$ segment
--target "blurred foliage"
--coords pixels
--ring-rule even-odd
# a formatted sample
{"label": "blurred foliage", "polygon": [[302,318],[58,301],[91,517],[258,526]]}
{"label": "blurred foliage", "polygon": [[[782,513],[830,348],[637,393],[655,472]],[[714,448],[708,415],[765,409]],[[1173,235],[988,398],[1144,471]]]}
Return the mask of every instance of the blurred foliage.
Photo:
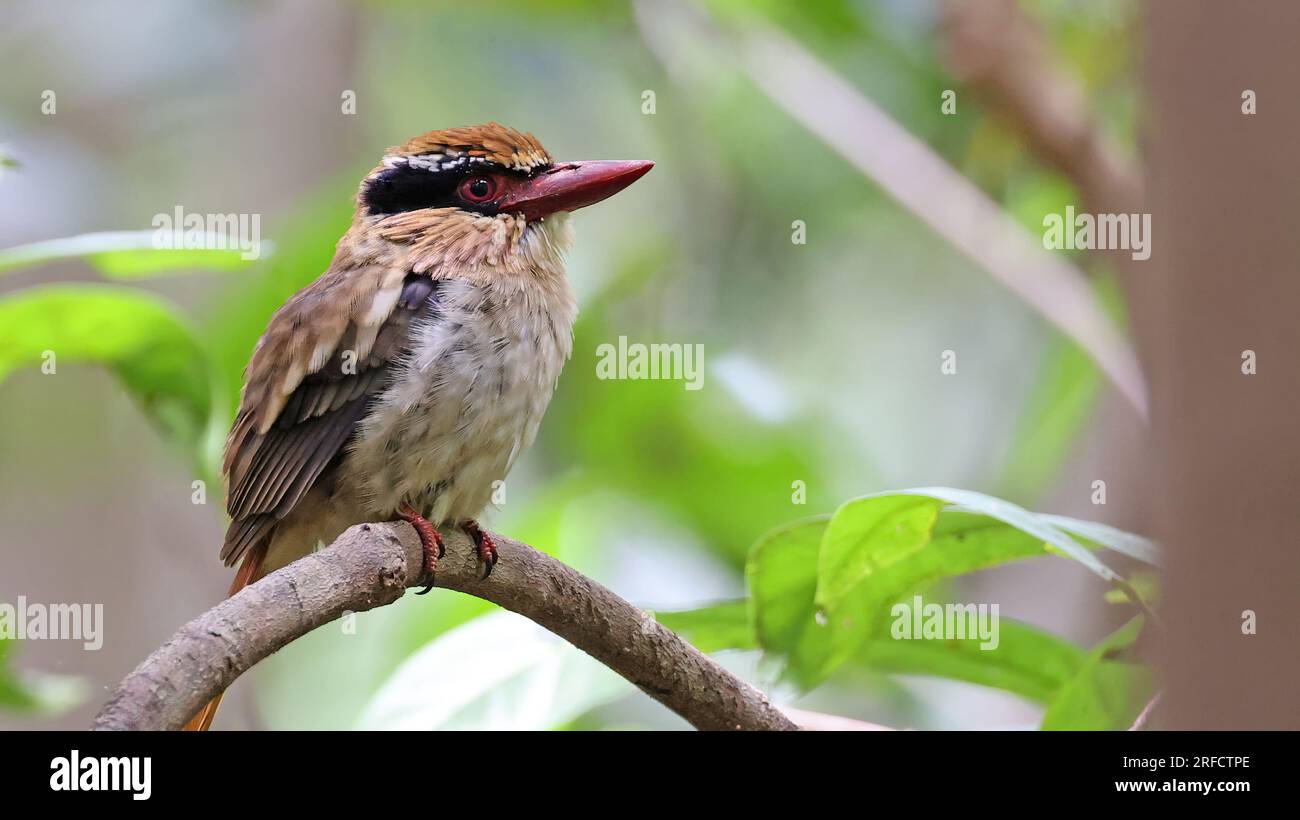
{"label": "blurred foliage", "polygon": [[[1079,433],[1083,428],[1096,404],[1103,385],[1103,378],[1096,364],[1074,341],[1058,336],[1050,341],[1044,352],[1035,384],[1021,410],[1000,482],[1002,494],[1013,498],[1036,499],[1064,464]],[[1116,281],[1111,275],[1093,279],[1103,301],[1113,315],[1118,317],[1124,312]]]}
{"label": "blurred foliage", "polygon": [[0,710],[34,714],[45,717],[51,717],[62,713],[85,701],[89,693],[84,681],[76,677],[41,673],[20,673],[12,668],[11,659],[17,641],[0,637]]}
{"label": "blurred foliage", "polygon": [[139,401],[147,414],[169,435],[192,447],[197,445],[208,422],[212,403],[209,361],[187,321],[172,306],[149,293],[106,286],[77,286],[55,285],[23,290],[0,300],[0,378],[21,367],[56,369],[60,363],[92,362],[110,366]]}
{"label": "blurred foliage", "polygon": [[631,689],[631,684],[603,665],[542,628],[512,613],[497,612],[475,619],[440,636],[408,658],[381,687],[361,715],[357,729],[406,730],[473,729],[541,730],[559,727]]}
{"label": "blurred foliage", "polygon": [[[1145,670],[1121,658],[1140,622],[1089,650],[1028,623],[1003,618],[998,649],[980,650],[977,641],[898,641],[887,632],[891,606],[924,589],[938,595],[967,574],[1053,552],[1109,578],[1097,550],[1153,562],[1150,543],[1101,525],[1027,512],[1062,471],[1104,387],[1093,362],[981,276],[715,56],[701,71],[686,52],[663,63],[645,46],[631,5],[580,0],[455,5],[368,2],[356,46],[365,153],[301,196],[289,217],[267,227],[278,241],[271,258],[247,264],[234,252],[155,250],[141,231],[86,234],[0,250],[0,272],[16,274],[52,260],[78,258],[117,283],[38,286],[0,296],[0,379],[56,350],[59,363],[95,362],[112,370],[162,432],[211,482],[251,351],[274,309],[326,269],[351,216],[357,181],[383,146],[430,127],[495,119],[535,130],[560,157],[649,155],[660,165],[612,215],[585,210],[569,272],[582,302],[574,349],[536,446],[510,478],[510,500],[494,524],[641,600],[672,593],[676,609],[657,616],[706,651],[761,651],[782,673],[780,685],[865,699],[880,697],[879,674],[936,676],[1007,691],[1046,707],[1045,728],[1122,726],[1151,690]],[[443,594],[357,615],[354,634],[325,626],[269,659],[258,670],[258,704],[272,728],[564,726],[628,690],[601,667],[476,598]],[[723,30],[758,22],[783,28],[1030,227],[1078,199],[1068,182],[1038,166],[998,121],[963,101],[958,117],[944,117],[937,102],[950,81],[939,60],[932,4],[700,0]],[[1112,131],[1133,139],[1128,4],[1055,0],[1038,8],[1062,57],[1082,79]],[[675,381],[602,381],[595,376],[595,347],[619,337],[699,341],[709,350],[708,390],[686,391]],[[221,271],[218,295],[184,310],[156,293],[156,275],[180,271]],[[918,375],[953,339],[982,347],[985,360],[938,386]],[[830,514],[787,523],[805,510],[827,510],[859,492],[908,485],[912,469],[934,481],[993,489],[1008,500],[939,488],[859,497]],[[35,702],[6,670],[0,643],[0,706]],[[455,94],[441,81],[449,64],[475,67]],[[795,218],[808,223],[809,245],[792,246],[788,228]],[[167,177],[166,156],[149,152],[150,179]],[[1123,305],[1103,276],[1096,285],[1119,316]],[[657,92],[657,114],[640,113],[643,90]],[[1132,586],[1149,601],[1155,586],[1141,575]],[[726,603],[685,611],[692,601],[725,599]],[[792,500],[796,484],[807,491],[807,505]]]}

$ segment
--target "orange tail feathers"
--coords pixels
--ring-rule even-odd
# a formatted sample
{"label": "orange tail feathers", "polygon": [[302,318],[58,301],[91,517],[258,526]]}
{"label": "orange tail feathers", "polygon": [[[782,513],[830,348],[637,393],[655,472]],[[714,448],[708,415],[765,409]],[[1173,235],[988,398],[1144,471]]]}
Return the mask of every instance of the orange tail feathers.
{"label": "orange tail feathers", "polygon": [[[228,592],[228,597],[232,596],[255,580],[266,550],[264,546],[250,552],[243,560]],[[224,693],[220,693],[201,709],[184,727],[184,731],[208,731],[215,717]]]}
{"label": "orange tail feathers", "polygon": [[224,693],[220,693],[210,701],[184,726],[183,731],[208,731],[215,717],[223,697]]}

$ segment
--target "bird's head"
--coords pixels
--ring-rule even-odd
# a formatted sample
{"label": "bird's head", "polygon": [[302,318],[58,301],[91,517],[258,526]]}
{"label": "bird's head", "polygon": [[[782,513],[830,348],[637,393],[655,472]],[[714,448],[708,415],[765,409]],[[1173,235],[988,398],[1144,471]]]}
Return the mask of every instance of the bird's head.
{"label": "bird's head", "polygon": [[358,196],[357,226],[407,250],[410,270],[424,272],[452,264],[461,268],[486,268],[494,272],[525,271],[540,265],[556,265],[569,240],[563,215],[614,195],[650,170],[652,161],[601,161],[555,162],[534,136],[495,123],[428,132],[388,151],[381,163],[363,180]]}

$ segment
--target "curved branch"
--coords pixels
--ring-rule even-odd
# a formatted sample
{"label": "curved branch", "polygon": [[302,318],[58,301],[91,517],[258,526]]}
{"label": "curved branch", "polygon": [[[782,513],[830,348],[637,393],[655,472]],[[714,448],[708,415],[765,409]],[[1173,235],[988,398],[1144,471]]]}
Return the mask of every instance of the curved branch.
{"label": "curved branch", "polygon": [[[329,547],[274,572],[189,622],[125,678],[94,720],[95,730],[178,729],[204,704],[259,661],[308,632],[345,614],[391,604],[420,581],[422,562],[420,543],[406,524],[378,523],[353,526]],[[494,534],[500,558],[490,578],[482,581],[470,540],[459,531],[443,535],[448,549],[438,568],[435,585],[479,597],[533,620],[599,660],[697,728],[790,730],[799,728],[767,701],[766,697],[611,591],[562,563],[526,545]]]}

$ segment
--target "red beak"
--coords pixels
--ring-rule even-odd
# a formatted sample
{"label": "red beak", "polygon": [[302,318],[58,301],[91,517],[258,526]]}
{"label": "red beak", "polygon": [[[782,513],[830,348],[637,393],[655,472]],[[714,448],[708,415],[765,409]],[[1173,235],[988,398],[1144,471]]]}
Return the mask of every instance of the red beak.
{"label": "red beak", "polygon": [[649,171],[655,164],[650,161],[583,161],[557,164],[508,193],[499,204],[499,211],[523,214],[526,219],[538,219],[562,211],[573,211],[601,201],[624,189]]}

